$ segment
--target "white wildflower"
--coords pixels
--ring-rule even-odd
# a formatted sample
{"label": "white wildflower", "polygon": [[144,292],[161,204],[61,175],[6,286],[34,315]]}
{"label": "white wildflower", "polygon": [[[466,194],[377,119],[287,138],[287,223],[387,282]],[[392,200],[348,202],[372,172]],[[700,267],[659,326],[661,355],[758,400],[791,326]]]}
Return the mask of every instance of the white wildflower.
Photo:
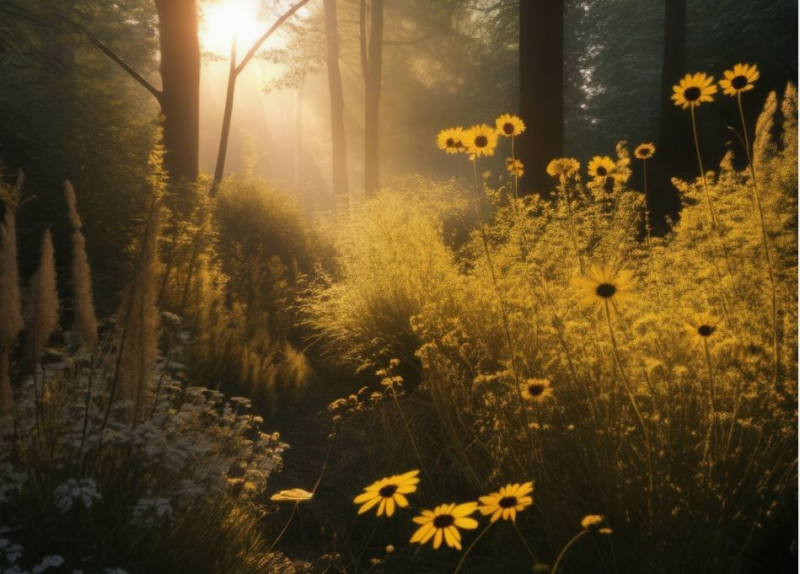
{"label": "white wildflower", "polygon": [[60,512],[65,513],[70,511],[75,501],[80,501],[86,509],[90,509],[94,501],[102,499],[102,495],[98,492],[96,483],[94,479],[89,478],[77,480],[71,477],[64,483],[56,487],[54,494],[56,501],[56,506]]}

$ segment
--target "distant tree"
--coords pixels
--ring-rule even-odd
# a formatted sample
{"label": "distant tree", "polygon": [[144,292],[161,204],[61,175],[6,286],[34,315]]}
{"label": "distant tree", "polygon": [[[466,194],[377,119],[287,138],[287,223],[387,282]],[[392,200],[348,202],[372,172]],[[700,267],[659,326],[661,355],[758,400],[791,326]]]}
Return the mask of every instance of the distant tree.
{"label": "distant tree", "polygon": [[341,75],[339,65],[339,51],[338,28],[336,14],[336,0],[324,0],[327,44],[327,70],[329,86],[331,109],[332,150],[333,192],[337,199],[346,197],[348,192],[347,151],[344,118],[344,100]]}
{"label": "distant tree", "polygon": [[198,13],[196,0],[154,0],[157,9],[160,44],[160,70],[162,81],[162,90],[155,95],[159,101],[163,117],[164,146],[166,151],[164,162],[166,171],[173,179],[196,180],[199,168],[199,96],[200,74],[200,51],[198,35]]}
{"label": "distant tree", "polygon": [[546,166],[551,159],[562,156],[564,152],[564,124],[563,51],[564,17],[563,0],[544,0],[532,1],[520,0],[519,5],[519,78],[520,112],[529,129],[520,139],[518,155],[525,166],[525,176],[520,183],[520,194],[538,193],[547,195],[552,182],[546,172]]}
{"label": "distant tree", "polygon": [[[379,186],[379,115],[382,74],[383,50],[384,6],[383,0],[371,0],[368,11],[365,0],[360,0],[360,49],[362,68],[365,85],[365,104],[364,137],[365,150],[364,159],[364,185],[365,193],[369,196],[374,194]],[[367,10],[371,20],[368,27],[366,20]]]}
{"label": "distant tree", "polygon": [[[664,28],[661,79],[659,126],[657,145],[660,161],[654,163],[655,168],[653,172],[649,211],[654,219],[651,223],[659,230],[663,225],[663,215],[677,216],[680,204],[676,189],[671,184],[670,180],[673,175],[685,175],[674,172],[676,165],[685,165],[690,134],[684,111],[675,106],[671,99],[672,87],[688,71],[686,67],[687,53],[686,43],[687,33],[687,0],[664,0]],[[670,163],[663,160],[670,157]]]}
{"label": "distant tree", "polygon": [[226,158],[228,141],[231,125],[236,82],[239,76],[261,47],[281,25],[299,10],[303,6],[310,0],[299,0],[282,14],[259,38],[249,49],[243,58],[237,62],[236,39],[232,41],[229,72],[223,120],[214,177],[210,195],[214,196],[223,177]]}

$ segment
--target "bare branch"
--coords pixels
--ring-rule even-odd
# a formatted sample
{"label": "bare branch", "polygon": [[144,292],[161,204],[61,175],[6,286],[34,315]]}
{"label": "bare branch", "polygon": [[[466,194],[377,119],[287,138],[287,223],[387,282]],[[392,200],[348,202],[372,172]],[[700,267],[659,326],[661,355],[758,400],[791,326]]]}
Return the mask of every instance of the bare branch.
{"label": "bare branch", "polygon": [[136,81],[146,89],[161,103],[162,99],[162,92],[152,85],[131,66],[94,34],[91,31],[64,15],[58,13],[58,17],[83,34],[91,43],[125,71]]}
{"label": "bare branch", "polygon": [[285,12],[255,43],[247,53],[239,64],[235,67],[235,75],[238,75],[250,61],[264,42],[288,19],[303,6],[311,0],[300,0]]}

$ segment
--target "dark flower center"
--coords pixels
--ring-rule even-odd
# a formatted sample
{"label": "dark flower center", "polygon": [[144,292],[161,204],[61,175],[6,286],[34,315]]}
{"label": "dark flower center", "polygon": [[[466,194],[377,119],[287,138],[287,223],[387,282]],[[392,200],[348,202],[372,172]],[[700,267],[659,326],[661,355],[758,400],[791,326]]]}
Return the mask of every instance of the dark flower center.
{"label": "dark flower center", "polygon": [[606,180],[604,186],[604,190],[606,193],[610,193],[613,191],[614,187],[614,181],[615,181],[613,177],[609,176]]}
{"label": "dark flower center", "polygon": [[709,337],[715,332],[715,327],[709,325],[700,325],[697,329],[698,334],[704,337]]}
{"label": "dark flower center", "polygon": [[734,77],[731,83],[732,87],[739,90],[745,87],[749,83],[746,77],[742,75],[737,75],[739,76]]}
{"label": "dark flower center", "polygon": [[529,384],[528,389],[527,389],[531,396],[540,396],[544,392],[546,388],[543,384],[539,383]]}
{"label": "dark flower center", "polygon": [[695,101],[699,99],[701,95],[701,91],[700,88],[692,86],[684,90],[684,98],[688,101]]}
{"label": "dark flower center", "polygon": [[510,497],[502,497],[498,503],[498,506],[502,508],[511,508],[517,506],[517,498],[512,496]]}
{"label": "dark flower center", "polygon": [[596,293],[599,297],[606,298],[610,298],[615,294],[617,290],[616,286],[610,283],[600,283],[596,288]]}
{"label": "dark flower center", "polygon": [[446,141],[446,146],[449,147],[455,147],[456,145],[456,143],[454,139],[452,138],[448,138]]}
{"label": "dark flower center", "polygon": [[440,529],[446,528],[453,525],[455,521],[454,517],[449,514],[445,514],[434,517],[433,524],[435,528]]}
{"label": "dark flower center", "polygon": [[508,122],[504,124],[502,129],[504,133],[510,135],[514,133],[514,127],[512,123]]}
{"label": "dark flower center", "polygon": [[391,498],[396,492],[399,486],[392,484],[382,487],[378,492],[381,497],[386,498]]}
{"label": "dark flower center", "polygon": [[606,168],[602,166],[601,166],[596,169],[597,176],[606,176],[608,172]]}
{"label": "dark flower center", "polygon": [[474,142],[476,147],[482,148],[487,146],[488,144],[488,139],[486,136],[480,135],[476,137]]}
{"label": "dark flower center", "polygon": [[464,147],[462,142],[460,140],[456,140],[454,144],[454,147],[460,148]]}

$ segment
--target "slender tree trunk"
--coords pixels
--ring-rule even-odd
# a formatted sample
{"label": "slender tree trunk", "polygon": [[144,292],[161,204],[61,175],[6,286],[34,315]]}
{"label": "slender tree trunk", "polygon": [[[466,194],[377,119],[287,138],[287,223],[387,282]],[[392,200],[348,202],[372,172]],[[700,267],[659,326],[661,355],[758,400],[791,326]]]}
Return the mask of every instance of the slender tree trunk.
{"label": "slender tree trunk", "polygon": [[549,161],[564,154],[563,68],[563,37],[564,33],[563,4],[562,0],[519,0],[519,65],[520,113],[529,129],[517,141],[518,156],[525,166],[525,176],[520,181],[520,194],[538,193],[544,196],[548,195],[553,180],[546,174],[546,167]]}
{"label": "slender tree trunk", "polygon": [[327,67],[331,108],[332,150],[332,163],[333,191],[338,203],[340,198],[345,199],[349,191],[348,186],[347,159],[344,117],[344,100],[341,75],[339,65],[339,53],[338,30],[336,12],[336,0],[324,0],[327,43]]}
{"label": "slender tree trunk", "polygon": [[372,196],[378,190],[379,183],[379,108],[381,88],[382,70],[383,18],[384,9],[383,0],[372,0],[370,8],[370,18],[369,39],[366,43],[367,51],[365,86],[365,126],[364,185],[366,196]]}
{"label": "slender tree trunk", "polygon": [[236,40],[234,36],[231,46],[229,74],[227,84],[225,105],[220,138],[218,153],[210,196],[214,197],[221,181],[223,177],[231,125],[236,82],[237,78],[236,59]]}
{"label": "slender tree trunk", "polygon": [[163,116],[165,156],[164,161],[166,170],[174,180],[195,181],[198,175],[200,55],[198,35],[198,17],[196,0],[155,0],[159,19],[162,89],[160,100]]}
{"label": "slender tree trunk", "polygon": [[672,88],[686,72],[687,0],[665,0],[665,15],[662,62],[660,115],[660,123],[657,153],[653,161],[652,177],[649,209],[655,230],[662,233],[665,229],[664,215],[676,216],[680,207],[680,202],[677,191],[671,183],[671,176],[689,175],[675,172],[676,167],[680,165],[692,165],[691,148],[691,133],[686,111],[677,107],[671,99]]}

